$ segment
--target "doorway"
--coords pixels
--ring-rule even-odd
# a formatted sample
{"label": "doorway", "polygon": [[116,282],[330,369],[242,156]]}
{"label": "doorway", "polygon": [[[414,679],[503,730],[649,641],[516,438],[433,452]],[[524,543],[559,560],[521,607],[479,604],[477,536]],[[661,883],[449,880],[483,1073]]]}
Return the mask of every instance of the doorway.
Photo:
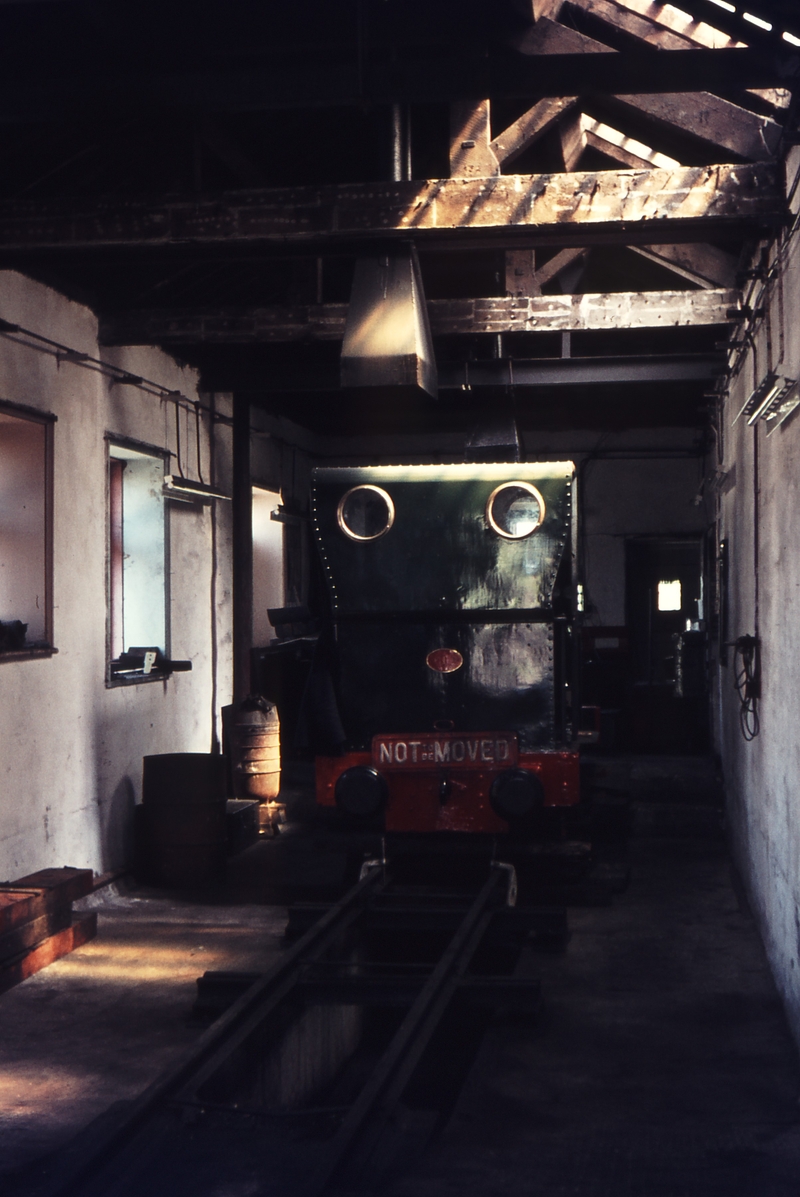
{"label": "doorway", "polygon": [[[707,694],[704,682],[705,628],[702,538],[636,538],[626,541],[626,613],[630,641],[632,693],[629,714],[629,737],[631,750],[647,752],[701,752],[708,744]],[[690,654],[693,679],[697,679],[689,691],[675,682]]]}
{"label": "doorway", "polygon": [[281,502],[281,494],[253,486],[252,497],[253,574],[253,646],[258,647],[266,646],[275,634],[269,621],[268,609],[284,607],[284,549],[283,524],[271,518]]}

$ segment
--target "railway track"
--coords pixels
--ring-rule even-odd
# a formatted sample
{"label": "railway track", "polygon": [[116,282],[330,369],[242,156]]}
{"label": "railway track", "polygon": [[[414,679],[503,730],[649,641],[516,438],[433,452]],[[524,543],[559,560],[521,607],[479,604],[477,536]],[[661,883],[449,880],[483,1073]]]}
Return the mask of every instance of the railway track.
{"label": "railway track", "polygon": [[199,1197],[321,1197],[328,1193],[376,1191],[398,1162],[419,1150],[447,1113],[458,1089],[458,1063],[452,1063],[471,1036],[474,1043],[499,1007],[532,1013],[540,1001],[538,983],[511,976],[521,941],[533,932],[556,937],[566,931],[565,911],[516,907],[516,876],[511,865],[493,862],[479,890],[468,893],[395,884],[385,861],[368,861],[357,884],[331,908],[305,907],[291,911],[288,932],[296,938],[263,977],[208,975],[199,988],[208,1008],[230,1004],[178,1063],[94,1137],[90,1147],[67,1158],[49,1197],[158,1197],[186,1193]]}

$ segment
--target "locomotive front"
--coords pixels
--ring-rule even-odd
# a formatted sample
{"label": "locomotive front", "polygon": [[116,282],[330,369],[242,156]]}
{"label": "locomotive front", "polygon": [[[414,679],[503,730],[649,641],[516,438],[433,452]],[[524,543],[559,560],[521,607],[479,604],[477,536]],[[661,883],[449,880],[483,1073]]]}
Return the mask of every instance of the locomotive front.
{"label": "locomotive front", "polygon": [[384,818],[387,831],[453,831],[499,833],[524,829],[543,807],[568,806],[578,801],[578,754],[572,750],[571,671],[575,469],[571,462],[315,469],[313,477],[313,521],[329,595],[328,641],[334,694],[344,739],[338,754],[316,757],[317,801],[353,817]]}

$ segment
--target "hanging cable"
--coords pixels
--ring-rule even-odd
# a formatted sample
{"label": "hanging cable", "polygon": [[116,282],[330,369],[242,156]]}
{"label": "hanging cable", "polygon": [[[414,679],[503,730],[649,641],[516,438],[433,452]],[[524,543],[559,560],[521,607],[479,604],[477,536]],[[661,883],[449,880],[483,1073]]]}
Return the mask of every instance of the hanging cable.
{"label": "hanging cable", "polygon": [[734,685],[740,701],[739,717],[741,731],[745,741],[752,741],[760,732],[760,723],[757,704],[760,696],[760,684],[758,650],[758,642],[755,636],[743,635],[733,642],[734,652]]}
{"label": "hanging cable", "polygon": [[18,344],[54,357],[59,368],[62,363],[74,365],[100,374],[108,379],[111,385],[129,385],[154,396],[192,407],[194,402],[178,390],[171,389],[159,383],[70,347],[13,322],[0,318],[0,335]]}
{"label": "hanging cable", "polygon": [[198,402],[195,406],[196,449],[196,459],[198,480],[204,484],[201,462],[201,436],[200,413],[200,406]]}
{"label": "hanging cable", "polygon": [[180,422],[180,405],[176,403],[175,406],[176,430],[176,462],[179,476],[183,478],[184,474],[181,462]]}

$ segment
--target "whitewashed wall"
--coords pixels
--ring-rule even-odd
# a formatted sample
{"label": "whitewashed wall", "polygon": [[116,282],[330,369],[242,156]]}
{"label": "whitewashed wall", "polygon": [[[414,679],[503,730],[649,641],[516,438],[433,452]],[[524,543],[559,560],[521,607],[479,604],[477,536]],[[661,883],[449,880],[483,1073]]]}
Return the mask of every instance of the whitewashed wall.
{"label": "whitewashed wall", "polygon": [[[732,423],[745,400],[770,368],[800,378],[800,236],[785,247],[783,264],[764,302],[770,318],[759,326],[754,353],[750,352],[740,375],[734,381],[722,417],[723,470],[728,473],[720,503],[719,532],[730,544],[730,637],[758,633],[761,645],[762,695],[760,706],[761,733],[751,742],[745,742],[740,731],[732,667],[719,667],[715,725],[727,784],[731,832],[738,863],[747,884],[774,973],[798,1041],[800,1037],[800,415],[800,410],[768,438],[763,422],[749,429],[743,419]],[[800,164],[798,152],[794,150],[787,171],[790,182]]]}
{"label": "whitewashed wall", "polygon": [[[111,386],[102,376],[0,338],[0,399],[54,414],[54,643],[59,652],[50,659],[0,660],[0,880],[48,866],[72,865],[104,870],[118,866],[129,856],[133,805],[140,795],[142,758],[147,753],[212,750],[216,715],[231,693],[231,634],[230,505],[219,502],[212,508],[168,503],[171,547],[171,648],[173,657],[192,659],[193,671],[162,681],[126,687],[106,688],[106,434],[129,438],[160,449],[175,449],[175,406],[130,386]],[[0,271],[0,317],[195,397],[198,378],[161,351],[147,347],[99,351],[96,320],[89,310],[16,273]],[[227,426],[215,425],[213,447],[208,417],[202,425],[201,456],[206,482],[213,450],[218,483],[230,486],[230,435]],[[195,474],[193,438],[185,471]]]}

